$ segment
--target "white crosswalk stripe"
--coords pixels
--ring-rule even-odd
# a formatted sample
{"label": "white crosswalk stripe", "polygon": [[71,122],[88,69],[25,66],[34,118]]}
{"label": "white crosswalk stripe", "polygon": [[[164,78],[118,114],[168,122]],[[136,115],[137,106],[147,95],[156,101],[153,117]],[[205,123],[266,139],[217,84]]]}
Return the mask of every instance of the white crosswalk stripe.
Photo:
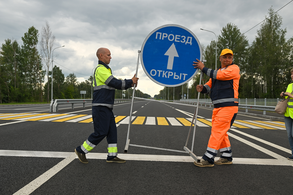
{"label": "white crosswalk stripe", "polygon": [[154,117],[147,117],[147,119],[145,125],[156,125],[156,118]]}
{"label": "white crosswalk stripe", "polygon": [[52,118],[41,120],[39,121],[47,121],[47,122],[56,120],[68,117],[73,116],[75,116],[75,114],[69,114],[71,115],[66,115],[53,118]]}
{"label": "white crosswalk stripe", "polygon": [[182,126],[182,124],[173,117],[166,117],[168,121],[169,121],[172,126]]}
{"label": "white crosswalk stripe", "polygon": [[79,118],[66,121],[67,122],[77,122],[91,118],[92,118],[92,115],[86,115],[88,116],[84,116]]}
{"label": "white crosswalk stripe", "polygon": [[[82,122],[83,123],[92,123],[92,115],[65,114],[51,114],[43,113],[45,114],[35,113],[6,113],[4,114],[0,114],[0,120],[23,121],[32,121],[61,122],[78,123]],[[192,121],[192,118],[172,117],[159,117],[159,118],[152,116],[132,116],[131,123],[138,125],[164,125],[157,122],[162,119],[166,121],[164,124],[166,126],[178,126],[176,127],[185,126],[190,126],[190,122]],[[235,120],[232,128],[239,129],[243,128],[252,129],[258,129],[279,130],[286,130],[284,122],[275,121],[243,120]],[[210,128],[211,124],[211,119],[207,119],[202,117],[195,122],[198,127],[206,127]],[[116,120],[117,126],[122,125],[129,125],[129,116],[115,116]]]}
{"label": "white crosswalk stripe", "polygon": [[[209,126],[199,121],[196,121],[196,125],[200,127],[209,127]],[[188,119],[191,123],[192,119],[193,118],[187,118],[187,121]]]}

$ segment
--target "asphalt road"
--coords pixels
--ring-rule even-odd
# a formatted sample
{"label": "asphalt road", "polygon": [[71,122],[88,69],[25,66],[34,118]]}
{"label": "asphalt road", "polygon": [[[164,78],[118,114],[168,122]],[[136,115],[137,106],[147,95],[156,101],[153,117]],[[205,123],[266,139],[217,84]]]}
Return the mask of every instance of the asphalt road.
{"label": "asphalt road", "polygon": [[[218,166],[211,168],[200,168],[193,165],[193,159],[183,151],[190,126],[189,120],[192,118],[195,108],[187,105],[171,104],[149,101],[135,101],[133,108],[133,118],[129,134],[130,144],[126,154],[124,152],[126,141],[130,111],[130,103],[116,104],[114,110],[118,131],[118,145],[119,157],[127,160],[126,164],[118,164],[106,163],[107,149],[107,143],[105,139],[88,155],[89,163],[85,164],[80,163],[74,153],[74,148],[82,143],[93,130],[90,107],[69,109],[65,106],[59,107],[59,113],[49,113],[49,105],[32,105],[0,106],[0,194],[115,194],[291,194],[293,190],[292,180],[293,168],[293,162],[286,159],[290,154],[289,144],[283,120],[272,113],[272,118],[263,117],[259,115],[247,115],[241,112],[237,115],[236,121],[229,132],[234,160],[234,165]],[[205,152],[210,132],[211,108],[199,107],[194,146],[194,154],[200,158]],[[192,133],[187,147],[192,148]]]}

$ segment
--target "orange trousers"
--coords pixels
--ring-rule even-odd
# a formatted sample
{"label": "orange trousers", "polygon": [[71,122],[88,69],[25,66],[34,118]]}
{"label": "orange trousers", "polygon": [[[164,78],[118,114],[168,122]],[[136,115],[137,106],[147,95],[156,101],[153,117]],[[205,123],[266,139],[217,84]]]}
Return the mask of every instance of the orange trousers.
{"label": "orange trousers", "polygon": [[212,126],[211,133],[208,144],[208,148],[213,149],[217,151],[220,149],[232,147],[231,146],[227,133],[234,121],[237,113],[238,111],[238,106],[229,106],[231,107],[226,107],[214,108],[212,118]]}

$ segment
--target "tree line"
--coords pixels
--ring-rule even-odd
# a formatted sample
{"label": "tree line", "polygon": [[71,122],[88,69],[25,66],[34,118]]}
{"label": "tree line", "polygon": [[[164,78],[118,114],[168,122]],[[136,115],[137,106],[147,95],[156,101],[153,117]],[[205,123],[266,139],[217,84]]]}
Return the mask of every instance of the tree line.
{"label": "tree line", "polygon": [[[217,68],[220,68],[219,54],[223,48],[227,48],[232,49],[234,53],[234,63],[240,67],[241,73],[241,77],[239,87],[239,98],[275,98],[279,97],[280,92],[286,90],[286,86],[291,82],[290,71],[293,67],[293,37],[287,40],[286,37],[287,30],[281,28],[282,24],[282,19],[271,7],[267,17],[258,30],[254,41],[250,45],[245,35],[236,25],[229,23],[222,29],[220,34],[217,39],[202,49],[203,53],[203,59],[206,67],[214,69],[215,65],[215,52],[217,44]],[[41,51],[39,52],[37,48],[39,41],[39,31],[32,26],[28,30],[21,39],[23,43],[21,46],[16,40],[7,39],[2,45],[0,52],[0,103],[19,102],[50,102],[52,71],[49,70],[52,55],[55,37],[53,35],[47,22],[41,33]],[[69,74],[66,78],[59,67],[54,66],[53,71],[53,99],[91,98],[92,90],[92,75],[86,80],[79,83],[74,73]],[[164,87],[155,98],[168,100],[186,98],[197,98],[197,93],[195,88],[199,81],[199,74],[193,78],[193,83],[190,87],[186,84],[174,88],[168,87]],[[132,94],[132,89],[116,92],[116,98],[131,98]],[[150,95],[146,94],[136,89],[135,96],[139,97],[150,98]],[[202,83],[207,82],[209,78],[204,74],[202,78]],[[79,91],[86,91],[86,95],[81,96]],[[47,75],[47,82],[44,83],[45,75]],[[202,98],[207,97],[203,93]]]}
{"label": "tree line", "polygon": [[[47,21],[46,24],[43,28],[40,36],[38,31],[34,26],[30,27],[21,39],[23,43],[21,46],[16,40],[6,39],[2,45],[0,51],[0,103],[21,102],[49,102],[51,98],[52,69],[50,72],[50,67],[54,49],[59,48],[57,47],[53,48],[55,39]],[[92,98],[92,81],[93,77],[91,76],[86,80],[82,82],[78,82],[74,72],[65,77],[60,68],[55,65],[53,68],[53,99],[67,99],[88,98]],[[131,98],[132,94],[132,89],[116,92],[116,98]],[[149,98],[151,96],[144,93],[137,89],[134,96]],[[46,83],[44,84],[45,74],[48,78]],[[86,91],[86,94],[82,95],[81,96],[80,91]],[[39,43],[41,47],[40,52],[37,48]]]}
{"label": "tree line", "polygon": [[[220,67],[219,55],[222,49],[228,48],[232,50],[234,54],[234,63],[240,67],[241,77],[239,87],[239,98],[278,98],[281,92],[286,90],[287,85],[291,82],[290,70],[293,69],[293,36],[286,41],[286,29],[282,29],[282,18],[270,7],[268,14],[268,16],[257,31],[257,35],[250,46],[249,43],[244,33],[242,33],[236,25],[229,23],[224,27],[222,28],[221,33],[218,37],[218,40],[213,41],[203,49],[203,58],[205,66],[212,69],[215,69],[215,49],[217,44],[217,66]],[[172,99],[175,95],[175,99],[179,99],[189,91],[189,98],[197,98],[197,93],[195,88],[199,83],[199,74],[193,78],[193,85],[188,87],[186,83],[184,86],[179,86],[174,89],[166,87],[155,97],[159,99]],[[202,83],[207,82],[209,78],[204,74],[202,78]],[[207,95],[201,94],[201,98],[203,98]]]}

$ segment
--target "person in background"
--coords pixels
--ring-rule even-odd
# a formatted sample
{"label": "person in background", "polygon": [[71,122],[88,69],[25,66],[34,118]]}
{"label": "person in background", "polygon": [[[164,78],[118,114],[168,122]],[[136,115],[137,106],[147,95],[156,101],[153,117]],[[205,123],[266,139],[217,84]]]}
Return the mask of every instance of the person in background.
{"label": "person in background", "polygon": [[[238,92],[240,76],[240,70],[238,66],[233,63],[233,51],[229,49],[223,49],[220,56],[221,67],[217,70],[213,70],[205,67],[203,63],[199,60],[193,63],[194,67],[199,69],[208,76],[210,77],[209,81],[203,85],[196,85],[196,91],[204,93],[209,93],[211,99],[214,106],[212,117],[212,127],[207,149],[205,153],[202,158],[197,163],[195,160],[194,165],[201,167],[213,167],[214,164],[219,165],[228,165],[232,164],[232,154],[231,145],[227,133],[234,121],[238,112]],[[220,159],[214,162],[214,158],[219,150],[222,154]]]}
{"label": "person in background", "polygon": [[[281,92],[280,96],[282,97],[289,98],[288,105],[285,113],[284,114],[284,119],[286,128],[289,141],[289,142],[291,149],[291,156],[287,158],[290,160],[293,160],[293,102],[292,87],[293,83],[291,82],[287,87],[286,92]],[[293,82],[293,69],[291,69],[291,78]]]}
{"label": "person in background", "polygon": [[108,65],[111,59],[111,54],[109,49],[105,48],[99,48],[96,53],[96,55],[99,59],[99,63],[95,70],[93,78],[93,86],[94,90],[92,104],[92,114],[94,127],[94,131],[82,145],[78,146],[75,150],[77,156],[81,163],[89,163],[85,155],[89,152],[95,147],[107,136],[108,148],[108,154],[106,162],[111,163],[125,163],[126,161],[117,157],[118,150],[117,147],[117,130],[114,116],[112,111],[114,103],[115,93],[115,89],[119,89],[123,90],[132,87],[138,83],[138,79],[135,74],[132,79],[128,79],[122,80],[116,79],[112,74],[112,70]]}

